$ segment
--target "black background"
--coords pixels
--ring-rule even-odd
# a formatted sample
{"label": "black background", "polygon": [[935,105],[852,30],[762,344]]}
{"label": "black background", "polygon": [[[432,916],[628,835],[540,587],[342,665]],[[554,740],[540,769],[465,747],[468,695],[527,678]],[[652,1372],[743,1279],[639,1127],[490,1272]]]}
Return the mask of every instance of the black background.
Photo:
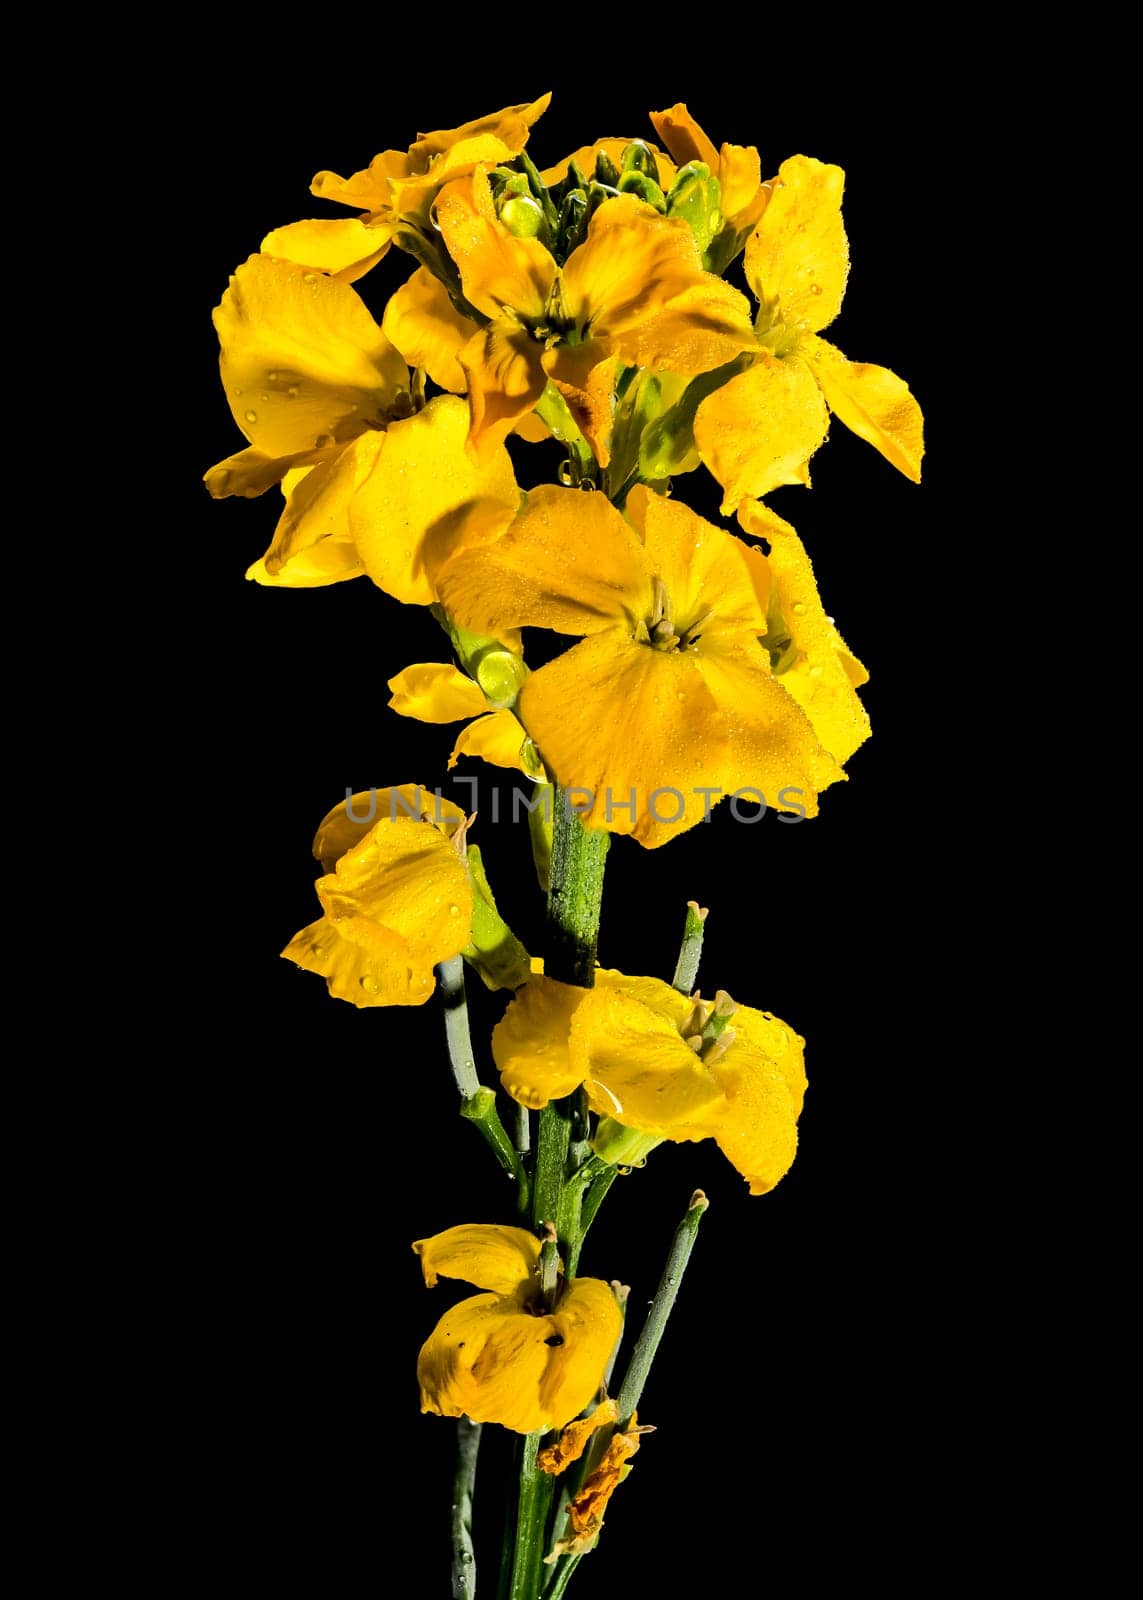
{"label": "black background", "polygon": [[[268,543],[281,500],[209,502],[200,473],[242,444],[219,385],[210,313],[233,269],[274,225],[333,211],[307,195],[319,167],[350,174],[381,149],[554,88],[528,148],[541,167],[602,134],[654,137],[644,113],[683,98],[714,140],[758,144],[767,174],[798,151],[844,166],[852,268],[845,306],[827,336],[852,357],[889,365],[909,381],[926,411],[930,454],[918,489],[837,423],[813,465],[813,490],[781,490],[772,501],[806,539],[826,605],[873,676],[862,693],[875,729],[812,823],[737,825],[725,812],[654,853],[617,839],[609,863],[599,956],[605,965],[670,976],[687,897],[711,906],[701,981],[779,1014],[806,1036],[810,1087],[795,1167],[772,1194],[755,1199],[712,1144],[665,1146],[613,1190],[584,1252],[583,1272],[630,1283],[634,1328],[653,1291],[675,1221],[696,1185],[713,1201],[640,1413],[656,1427],[610,1512],[601,1546],[573,1583],[602,1598],[686,1574],[712,1593],[792,1592],[842,1565],[890,1584],[913,1582],[902,1522],[923,1539],[957,1385],[965,1164],[974,1159],[950,1078],[963,1047],[949,993],[958,952],[937,909],[956,894],[957,827],[968,798],[948,744],[971,736],[972,694],[953,713],[945,690],[950,628],[969,595],[957,577],[950,373],[958,355],[948,259],[959,250],[960,177],[974,152],[966,106],[867,54],[815,63],[800,23],[798,44],[757,26],[705,43],[694,20],[652,61],[626,42],[623,69],[606,70],[607,41],[564,43],[559,67],[544,65],[550,46],[489,22],[503,41],[431,55],[448,22],[426,10],[423,37],[389,30],[284,57],[236,47],[185,112],[195,131],[170,159],[192,216],[173,243],[184,419],[163,460],[162,538],[173,532],[183,625],[170,625],[179,666],[173,705],[191,847],[184,892],[195,935],[193,996],[177,1021],[201,1063],[171,1104],[179,1192],[164,1249],[179,1282],[174,1312],[186,1350],[173,1384],[201,1535],[179,1559],[257,1583],[287,1581],[318,1592],[446,1593],[451,1424],[417,1415],[415,1353],[453,1291],[423,1289],[409,1241],[460,1221],[510,1220],[510,1193],[476,1135],[457,1119],[437,1009],[355,1011],[276,954],[317,913],[309,845],[319,817],[351,787],[444,780],[450,734],[389,713],[385,679],[414,660],[446,659],[436,624],[360,581],[312,591],[260,590],[242,575]],[[536,949],[540,914],[524,828],[477,828],[502,909]],[[490,1428],[477,1498],[480,1593],[491,1594],[495,1558],[486,1545],[504,1453]],[[357,287],[376,314],[412,264],[396,252]],[[677,497],[717,518],[717,496],[702,471],[676,482]],[[515,452],[522,483],[554,474],[555,447]],[[470,980],[478,1053],[501,1008]],[[465,762],[486,797],[497,775]],[[965,130],[950,154],[949,118]]]}

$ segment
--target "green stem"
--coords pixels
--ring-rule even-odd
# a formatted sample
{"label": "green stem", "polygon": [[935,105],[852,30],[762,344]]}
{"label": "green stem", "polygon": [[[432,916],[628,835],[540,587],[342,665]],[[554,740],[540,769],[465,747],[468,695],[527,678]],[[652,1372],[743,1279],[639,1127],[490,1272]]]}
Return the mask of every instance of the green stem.
{"label": "green stem", "polygon": [[605,1195],[617,1175],[617,1167],[592,1154],[579,1168],[565,1187],[561,1208],[559,1226],[560,1238],[566,1240],[568,1276],[574,1276],[586,1234]]}
{"label": "green stem", "polygon": [[587,829],[572,808],[567,790],[556,788],[554,799],[554,823],[548,904],[548,948],[544,973],[561,981],[587,988],[593,987],[604,872],[610,836],[606,831]]}
{"label": "green stem", "polygon": [[515,1552],[508,1600],[538,1600],[542,1586],[546,1525],[554,1488],[554,1478],[537,1469],[536,1462],[541,1434],[535,1431],[525,1437],[520,1473],[520,1488],[518,1506]]}
{"label": "green stem", "polygon": [[452,1600],[473,1600],[476,1588],[475,1558],[471,1533],[472,1515],[472,1502],[482,1424],[474,1423],[464,1415],[458,1419],[457,1447],[457,1461],[452,1500]]}
{"label": "green stem", "polygon": [[533,1221],[537,1227],[546,1222],[557,1223],[559,1218],[570,1132],[570,1119],[567,1100],[548,1103],[540,1112],[532,1203]]}
{"label": "green stem", "polygon": [[551,1588],[545,1593],[544,1600],[560,1600],[564,1594],[571,1577],[582,1559],[582,1555],[575,1555],[562,1558],[556,1570],[555,1580]]}
{"label": "green stem", "polygon": [[709,909],[700,907],[695,901],[688,901],[683,940],[672,984],[673,988],[690,997],[694,989],[703,946],[705,923]]}
{"label": "green stem", "polygon": [[626,1428],[639,1403],[647,1377],[678,1294],[678,1290],[697,1236],[699,1226],[709,1203],[702,1190],[696,1190],[676,1231],[666,1266],[649,1313],[634,1350],[618,1398],[619,1427]]}
{"label": "green stem", "polygon": [[525,1195],[528,1182],[521,1160],[499,1118],[494,1090],[481,1086],[476,1069],[467,1013],[462,956],[458,955],[437,965],[436,972],[445,1013],[446,1038],[450,1063],[456,1085],[461,1097],[461,1115],[475,1124],[492,1150],[504,1171],[516,1181]]}

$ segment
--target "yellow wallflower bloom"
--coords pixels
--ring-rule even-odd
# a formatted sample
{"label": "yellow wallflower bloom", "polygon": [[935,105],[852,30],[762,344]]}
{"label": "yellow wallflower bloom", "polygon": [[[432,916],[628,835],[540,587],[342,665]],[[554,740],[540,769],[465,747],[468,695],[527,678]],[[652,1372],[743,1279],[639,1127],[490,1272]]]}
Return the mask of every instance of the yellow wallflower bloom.
{"label": "yellow wallflower bloom", "polygon": [[761,497],[782,484],[808,481],[807,460],[825,436],[831,411],[913,481],[920,481],[924,419],[905,382],[886,368],[852,361],[817,335],[839,314],[848,272],[848,246],[841,215],[843,169],[797,155],[784,163],[745,252],[745,273],[760,306],[756,327],[764,348],[750,367],[700,403],[694,420],[694,441],[705,463],[724,488],[723,514],[734,511],[744,499]]}
{"label": "yellow wallflower bloom", "polygon": [[247,574],[262,585],[316,587],[368,574],[383,590],[406,602],[428,604],[436,598],[431,573],[462,539],[488,537],[508,524],[520,500],[507,451],[498,448],[477,466],[465,450],[469,409],[460,399],[443,395],[414,412],[407,365],[352,288],[343,282],[267,256],[254,256],[238,269],[214,316],[221,343],[221,372],[232,412],[251,447],[221,462],[205,476],[212,496],[257,495],[281,480],[286,503],[269,549]]}
{"label": "yellow wallflower bloom", "polygon": [[412,784],[355,795],[330,811],[319,827],[312,852],[326,870],[315,886],[324,916],[295,935],[281,955],[326,978],[330,993],[359,1007],[424,1004],[435,987],[433,967],[458,954],[469,943],[473,896],[465,863],[449,839],[463,824],[464,814],[456,805]]}
{"label": "yellow wallflower bloom", "polygon": [[361,214],[351,219],[310,219],[275,230],[262,242],[263,251],[309,268],[331,273],[351,283],[382,259],[403,223],[422,228],[428,224],[430,206],[443,184],[471,173],[479,161],[491,166],[510,160],[525,147],[532,125],[547,108],[552,95],[547,94],[532,103],[513,106],[454,128],[419,136],[407,151],[390,150],[377,155],[367,168],[345,179],[327,170],[316,174],[310,192],[353,208]]}
{"label": "yellow wallflower bloom", "polygon": [[539,239],[514,236],[498,218],[486,171],[478,167],[470,179],[448,184],[437,199],[436,216],[443,240],[458,268],[466,298],[489,322],[460,343],[470,325],[446,312],[444,291],[418,278],[409,288],[388,326],[406,356],[456,382],[455,362],[467,380],[471,413],[470,443],[483,459],[537,402],[550,378],[559,387],[601,463],[607,463],[611,389],[619,361],[689,373],[708,371],[755,344],[746,301],[735,289],[702,270],[692,233],[683,220],[665,217],[634,195],[623,194],[598,206],[584,240],[561,267]]}
{"label": "yellow wallflower bloom", "polygon": [[627,501],[632,526],[602,495],[546,486],[531,493],[522,512],[498,542],[454,557],[437,575],[444,606],[466,627],[501,637],[504,629],[536,625],[587,637],[526,679],[515,708],[554,781],[579,790],[574,800],[587,826],[628,834],[652,848],[705,818],[716,798],[749,788],[774,805],[816,813],[818,791],[844,776],[840,766],[868,733],[868,725],[823,614],[807,558],[791,527],[759,511],[757,526],[782,554],[774,565],[757,549],[699,518],[684,505],[636,488]]}
{"label": "yellow wallflower bloom", "polygon": [[586,990],[536,975],[522,988],[493,1033],[493,1053],[506,1092],[533,1109],[584,1085],[592,1110],[652,1139],[679,1142],[713,1138],[756,1195],[772,1189],[793,1163],[797,1140],[796,1126],[806,1088],[801,1037],[775,1016],[743,1006],[734,1007],[727,1026],[715,1035],[709,1024],[715,1007],[688,998],[658,979],[626,976],[606,969],[596,972],[595,988]]}
{"label": "yellow wallflower bloom", "polygon": [[770,188],[762,183],[760,157],[757,149],[724,143],[718,151],[683,103],[677,103],[666,111],[649,113],[656,131],[680,166],[696,161],[704,162],[719,182],[724,229],[733,239],[729,249],[736,253],[737,240],[756,223],[769,198]]}
{"label": "yellow wallflower bloom", "polygon": [[[392,695],[388,706],[397,713],[434,724],[476,718],[458,735],[448,762],[450,770],[462,754],[476,756],[498,766],[516,769],[529,777],[543,781],[544,770],[522,724],[508,706],[480,685],[493,672],[478,672],[479,683],[448,663],[418,663],[403,670],[387,682]],[[521,659],[506,651],[495,654],[517,661],[519,676],[501,684],[502,689],[511,689],[510,700],[514,702],[519,685],[528,672]],[[501,663],[493,663],[502,673],[506,672]],[[486,659],[480,667],[490,666]]]}
{"label": "yellow wallflower bloom", "polygon": [[423,1411],[446,1416],[466,1415],[475,1422],[493,1422],[522,1433],[562,1427],[595,1397],[623,1323],[613,1291],[602,1280],[560,1278],[554,1306],[546,1311],[539,1290],[540,1241],[523,1229],[493,1225],[458,1226],[414,1244],[429,1288],[442,1276],[461,1279],[489,1292],[468,1298],[446,1312],[420,1352],[417,1369]]}

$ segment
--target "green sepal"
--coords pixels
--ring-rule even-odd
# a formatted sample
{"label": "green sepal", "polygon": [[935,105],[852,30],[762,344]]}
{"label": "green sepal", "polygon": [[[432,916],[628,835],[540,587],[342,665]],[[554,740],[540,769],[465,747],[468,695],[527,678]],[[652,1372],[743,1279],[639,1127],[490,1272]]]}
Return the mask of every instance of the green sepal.
{"label": "green sepal", "polygon": [[667,198],[667,215],[681,217],[690,227],[700,254],[704,255],[713,240],[724,226],[721,207],[721,187],[718,179],[712,175],[706,163],[695,161],[681,168]]}
{"label": "green sepal", "polygon": [[644,141],[636,140],[628,144],[622,152],[621,161],[622,172],[626,173],[634,171],[643,174],[658,185],[660,175],[654,153]]}
{"label": "green sepal", "polygon": [[700,458],[695,444],[693,431],[696,412],[702,401],[747,368],[753,361],[752,353],[747,352],[711,372],[700,374],[689,383],[680,398],[650,424],[643,434],[639,450],[638,467],[641,476],[648,480],[661,480],[698,467]]}
{"label": "green sepal", "polygon": [[618,186],[619,193],[632,193],[652,206],[663,215],[667,209],[666,199],[661,188],[655,181],[639,171],[628,170],[621,175]]}
{"label": "green sepal", "polygon": [[467,852],[468,873],[473,893],[473,903],[470,944],[461,952],[465,959],[479,974],[488,989],[517,988],[528,980],[531,971],[529,954],[499,914],[484,868],[479,846],[469,844]]}
{"label": "green sepal", "polygon": [[593,1151],[602,1160],[613,1166],[628,1167],[640,1165],[651,1151],[663,1143],[664,1138],[627,1127],[610,1116],[600,1117],[595,1135],[591,1142]]}
{"label": "green sepal", "polygon": [[606,152],[601,150],[597,153],[594,172],[595,179],[601,183],[617,189],[620,175],[619,170]]}

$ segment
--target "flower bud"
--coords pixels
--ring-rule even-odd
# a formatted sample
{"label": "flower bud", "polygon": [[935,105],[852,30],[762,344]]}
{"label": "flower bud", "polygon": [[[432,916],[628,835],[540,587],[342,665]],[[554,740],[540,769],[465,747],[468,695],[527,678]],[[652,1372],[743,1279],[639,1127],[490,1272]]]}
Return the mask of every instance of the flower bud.
{"label": "flower bud", "polygon": [[668,216],[681,216],[692,230],[700,254],[704,254],[722,226],[721,189],[718,178],[712,175],[708,166],[704,162],[695,161],[680,169],[667,199],[666,208]]}

